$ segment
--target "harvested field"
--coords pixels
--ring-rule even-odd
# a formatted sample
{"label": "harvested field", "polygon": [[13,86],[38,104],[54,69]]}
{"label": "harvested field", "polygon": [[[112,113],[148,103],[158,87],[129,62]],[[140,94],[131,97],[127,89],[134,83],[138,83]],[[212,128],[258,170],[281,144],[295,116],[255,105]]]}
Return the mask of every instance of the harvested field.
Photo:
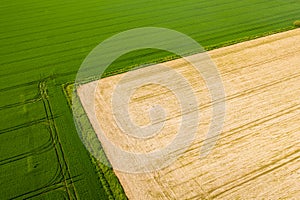
{"label": "harvested field", "polygon": [[[181,59],[168,62],[166,64],[188,79],[195,90],[200,103],[198,108],[201,113],[201,121],[197,124],[198,128],[197,136],[187,152],[171,165],[153,173],[133,174],[115,171],[129,199],[196,199],[207,198],[226,199],[265,198],[269,199],[288,198],[288,199],[300,197],[300,98],[300,56],[300,29],[295,30],[266,37],[211,51],[209,54],[218,67],[221,75],[226,93],[226,116],[223,130],[217,143],[209,155],[202,159],[199,158],[200,149],[211,118],[211,104],[207,89],[201,77],[192,71],[190,66],[181,64],[185,62]],[[150,84],[138,89],[133,95],[129,104],[130,115],[135,123],[139,125],[146,125],[150,122],[146,112],[150,105],[160,104],[168,111],[167,119],[164,127],[159,135],[138,144],[137,140],[124,136],[114,121],[110,104],[113,88],[125,74],[122,74],[100,80],[106,89],[97,92],[96,98],[97,118],[101,123],[101,128],[109,139],[127,151],[147,152],[161,147],[171,141],[176,133],[178,120],[178,104],[173,93],[161,86]],[[89,109],[87,104],[88,92],[92,83],[83,85],[79,90],[79,95],[85,109]],[[157,66],[142,68],[146,73],[152,70]],[[106,152],[109,159],[112,155]],[[136,80],[132,80],[133,87]],[[159,73],[154,76],[163,76]]]}

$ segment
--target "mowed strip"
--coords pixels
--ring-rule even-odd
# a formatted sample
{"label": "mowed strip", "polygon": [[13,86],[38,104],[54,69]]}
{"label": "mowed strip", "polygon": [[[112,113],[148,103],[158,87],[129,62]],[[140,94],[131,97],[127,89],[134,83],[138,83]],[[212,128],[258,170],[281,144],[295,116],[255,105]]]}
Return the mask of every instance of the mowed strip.
{"label": "mowed strip", "polygon": [[[212,104],[208,90],[203,79],[193,68],[182,59],[172,61],[164,63],[188,80],[199,103],[195,108],[200,113],[200,120],[198,124],[194,124],[198,129],[195,140],[189,148],[182,156],[169,166],[152,173],[133,174],[115,171],[129,199],[197,199],[208,198],[225,199],[266,198],[270,199],[285,198],[296,198],[300,196],[300,98],[300,56],[300,29],[290,31],[270,36],[211,51],[208,53],[219,68],[227,98],[218,100],[226,102],[226,116],[223,130],[216,145],[207,157],[200,159],[199,154],[209,127],[212,116],[211,111]],[[129,104],[118,105],[120,109],[129,109],[131,118],[134,123],[141,126],[149,125],[150,121],[148,112],[151,106],[159,104],[166,110],[165,124],[160,133],[149,139],[142,140],[130,137],[121,131],[112,115],[111,101],[113,92],[118,82],[127,74],[122,74],[100,80],[102,90],[96,91],[96,101],[97,120],[101,122],[100,126],[108,138],[116,145],[127,151],[142,152],[147,152],[159,149],[172,142],[178,131],[181,119],[180,104],[173,92],[164,87],[154,84],[149,84],[137,89],[130,99]],[[92,109],[87,104],[92,83],[84,84],[78,91],[79,95],[86,110]],[[155,65],[141,69],[146,76],[155,76],[159,79],[164,78],[170,78],[167,73],[149,73],[155,70]],[[133,87],[137,87],[136,83],[141,76],[131,80]],[[114,156],[110,152],[106,152],[108,158]],[[88,116],[94,124],[92,115],[88,112]]]}

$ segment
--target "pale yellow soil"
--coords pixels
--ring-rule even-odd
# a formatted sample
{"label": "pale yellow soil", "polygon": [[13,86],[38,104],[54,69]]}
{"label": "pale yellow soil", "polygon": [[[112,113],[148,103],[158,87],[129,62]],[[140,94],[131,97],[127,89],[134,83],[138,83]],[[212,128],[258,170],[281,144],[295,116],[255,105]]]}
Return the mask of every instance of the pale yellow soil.
{"label": "pale yellow soil", "polygon": [[[187,79],[194,90],[199,103],[195,108],[199,110],[200,118],[199,123],[192,125],[198,127],[196,137],[192,145],[182,156],[169,166],[153,173],[133,174],[115,171],[129,199],[280,199],[300,199],[300,29],[294,30],[242,43],[208,52],[218,68],[222,78],[226,95],[226,113],[224,127],[219,139],[210,154],[204,158],[199,158],[200,150],[211,120],[211,99],[205,83],[199,74],[182,59],[172,61],[165,63]],[[140,152],[149,152],[161,148],[171,142],[177,133],[181,118],[180,106],[174,94],[166,88],[155,84],[149,84],[136,90],[130,100],[129,106],[124,103],[119,107],[128,107],[133,122],[140,126],[150,124],[148,112],[152,105],[159,104],[167,110],[165,125],[155,137],[143,140],[130,137],[122,133],[116,124],[112,115],[111,98],[115,86],[124,74],[106,78],[101,80],[101,91],[97,91],[96,98],[97,119],[88,113],[93,125],[99,121],[101,128],[109,139],[115,144],[128,151]],[[89,108],[90,88],[94,82],[82,86],[78,92],[84,107],[88,112]],[[146,76],[168,77],[168,73],[155,73],[155,66],[139,69],[145,74],[136,79],[142,79]],[[131,79],[133,88],[138,80]],[[109,159],[112,155],[111,152],[106,152]]]}

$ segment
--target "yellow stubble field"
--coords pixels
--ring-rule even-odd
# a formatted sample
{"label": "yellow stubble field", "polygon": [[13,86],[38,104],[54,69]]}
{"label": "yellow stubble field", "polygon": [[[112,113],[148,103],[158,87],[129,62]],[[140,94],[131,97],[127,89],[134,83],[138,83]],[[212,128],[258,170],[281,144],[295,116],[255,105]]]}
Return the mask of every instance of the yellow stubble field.
{"label": "yellow stubble field", "polygon": [[[183,59],[179,59],[163,63],[174,70],[188,81],[199,104],[194,107],[200,114],[199,122],[191,125],[197,127],[197,133],[191,145],[179,158],[168,166],[153,172],[135,174],[114,170],[129,199],[244,199],[257,198],[261,199],[296,198],[300,197],[300,69],[300,28],[290,31],[214,50],[208,53],[218,68],[227,98],[221,100],[226,102],[225,117],[223,129],[215,146],[206,157],[200,158],[199,154],[211,122],[212,116],[211,100],[209,91],[201,75]],[[105,136],[115,145],[126,151],[140,153],[146,153],[161,149],[171,142],[175,138],[181,123],[182,115],[190,114],[180,112],[180,104],[174,92],[163,86],[150,83],[136,88],[129,101],[119,105],[115,109],[128,108],[132,122],[138,126],[146,126],[152,123],[149,117],[149,110],[155,105],[159,105],[164,108],[166,114],[163,128],[155,136],[145,139],[136,138],[125,134],[116,122],[112,105],[112,98],[113,92],[126,73],[99,80],[101,85],[96,92],[94,97],[96,116],[89,114],[90,101],[91,85],[99,82],[92,82],[79,87],[78,94],[93,126],[98,122]],[[149,67],[138,69],[139,76],[125,83],[129,86],[136,87],[139,80],[149,76],[156,76],[160,78],[171,79],[166,72],[159,73],[154,65]],[[114,156],[113,152],[105,151],[109,160]],[[173,83],[176,84],[176,80],[169,80]],[[107,149],[104,143],[103,148]]]}

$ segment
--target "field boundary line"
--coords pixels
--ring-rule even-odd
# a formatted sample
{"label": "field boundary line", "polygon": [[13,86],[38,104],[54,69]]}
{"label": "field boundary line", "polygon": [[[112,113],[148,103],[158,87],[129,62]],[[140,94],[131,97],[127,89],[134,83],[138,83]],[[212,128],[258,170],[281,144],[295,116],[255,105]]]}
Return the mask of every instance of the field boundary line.
{"label": "field boundary line", "polygon": [[[39,84],[39,87],[40,91],[43,101],[46,117],[47,118],[49,122],[50,132],[53,142],[53,146],[55,150],[58,162],[61,169],[62,174],[69,199],[78,199],[70,172],[69,173],[69,168],[66,161],[61,142],[60,141],[56,125],[55,126],[55,121],[53,118],[53,114],[50,102],[49,103],[47,88],[46,84],[46,80],[42,80]],[[68,177],[71,181],[69,185],[70,185],[72,189],[72,191],[71,192],[67,182]]]}

